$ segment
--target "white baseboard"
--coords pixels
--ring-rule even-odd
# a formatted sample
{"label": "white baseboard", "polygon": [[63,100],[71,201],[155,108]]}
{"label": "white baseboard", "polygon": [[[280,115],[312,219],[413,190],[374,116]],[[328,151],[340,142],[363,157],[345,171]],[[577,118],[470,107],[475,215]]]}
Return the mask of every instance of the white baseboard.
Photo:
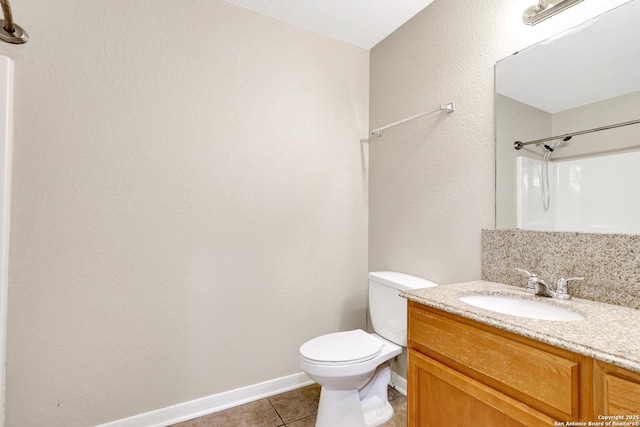
{"label": "white baseboard", "polygon": [[[163,427],[220,411],[305,386],[314,383],[305,373],[302,372],[295,374],[213,395],[168,407],[100,425],[95,427]],[[407,380],[392,371],[392,383],[395,389],[406,396]]]}
{"label": "white baseboard", "polygon": [[396,373],[392,371],[391,382],[392,383],[394,388],[398,391],[405,396],[407,395],[407,380]]}
{"label": "white baseboard", "polygon": [[244,387],[183,403],[100,425],[95,427],[163,427],[247,403],[314,383],[305,373],[301,372],[295,374]]}

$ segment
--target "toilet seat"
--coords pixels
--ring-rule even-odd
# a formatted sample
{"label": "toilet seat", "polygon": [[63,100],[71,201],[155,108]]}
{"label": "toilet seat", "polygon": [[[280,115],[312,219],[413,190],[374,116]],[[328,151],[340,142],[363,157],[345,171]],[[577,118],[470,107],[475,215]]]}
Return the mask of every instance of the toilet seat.
{"label": "toilet seat", "polygon": [[374,358],[382,351],[383,346],[383,342],[375,337],[360,329],[350,331],[340,332],[323,335],[308,341],[300,347],[300,356],[309,363],[320,365],[343,365],[354,364],[364,362]]}

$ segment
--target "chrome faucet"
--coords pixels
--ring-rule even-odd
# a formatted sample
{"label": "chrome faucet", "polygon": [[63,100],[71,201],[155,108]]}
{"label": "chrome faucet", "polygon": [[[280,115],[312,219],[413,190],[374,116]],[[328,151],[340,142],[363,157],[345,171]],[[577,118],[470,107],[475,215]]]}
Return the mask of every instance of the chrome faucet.
{"label": "chrome faucet", "polygon": [[554,290],[542,279],[535,274],[519,268],[515,268],[515,271],[522,273],[528,276],[528,283],[526,292],[539,296],[549,297],[568,300],[572,297],[568,291],[568,287],[567,282],[574,280],[583,280],[585,277],[580,277],[560,278],[557,283],[556,290]]}

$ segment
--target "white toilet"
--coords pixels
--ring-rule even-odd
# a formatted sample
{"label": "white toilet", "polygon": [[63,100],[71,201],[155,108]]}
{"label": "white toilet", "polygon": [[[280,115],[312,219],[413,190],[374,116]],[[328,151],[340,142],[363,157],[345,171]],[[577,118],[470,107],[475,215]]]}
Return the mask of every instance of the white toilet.
{"label": "white toilet", "polygon": [[351,331],[327,334],[310,340],[300,347],[300,364],[302,370],[312,379],[322,386],[316,422],[316,427],[368,427],[377,426],[389,420],[393,415],[393,410],[388,401],[387,388],[391,378],[391,360],[400,353],[407,343],[407,300],[398,296],[400,291],[437,286],[434,282],[402,273],[387,271],[369,273],[369,305],[370,315],[375,333],[371,334],[359,329]]}

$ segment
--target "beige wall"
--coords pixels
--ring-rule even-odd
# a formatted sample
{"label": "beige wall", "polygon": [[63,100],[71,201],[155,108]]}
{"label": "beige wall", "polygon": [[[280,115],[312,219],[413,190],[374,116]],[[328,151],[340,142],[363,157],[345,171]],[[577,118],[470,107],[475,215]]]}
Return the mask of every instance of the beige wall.
{"label": "beige wall", "polygon": [[360,144],[368,130],[368,52],[242,9],[219,0],[140,0],[114,3],[82,0],[43,1],[21,0],[13,5],[15,19],[32,37],[26,46],[0,45],[0,53],[15,59],[15,138],[9,286],[6,425],[13,427],[91,426],[298,372],[298,346],[310,337],[333,331],[365,326],[367,277],[367,182],[366,145]]}
{"label": "beige wall", "polygon": [[533,27],[522,24],[522,11],[536,1],[522,0],[506,2],[502,0],[438,0],[371,50],[370,124],[374,128],[454,100],[458,106],[455,114],[438,113],[386,132],[383,137],[371,141],[369,260],[370,269],[391,269],[422,276],[440,283],[447,283],[480,278],[481,264],[480,240],[481,228],[494,228],[495,175],[494,170],[494,66],[495,62],[538,41],[543,40],[626,1],[583,2],[552,18]]}

